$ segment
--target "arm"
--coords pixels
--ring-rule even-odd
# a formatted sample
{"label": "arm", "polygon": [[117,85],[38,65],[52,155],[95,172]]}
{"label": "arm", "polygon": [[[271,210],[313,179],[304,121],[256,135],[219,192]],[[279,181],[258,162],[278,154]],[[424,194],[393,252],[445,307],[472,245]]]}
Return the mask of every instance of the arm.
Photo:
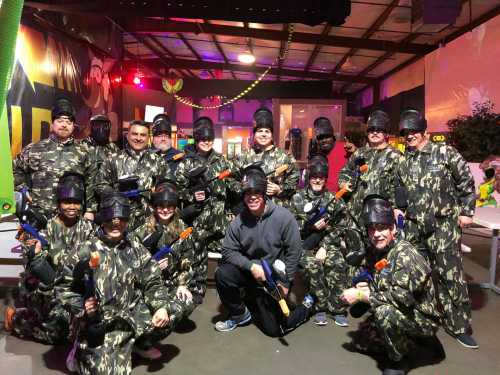
{"label": "arm", "polygon": [[352,177],[354,174],[356,170],[355,160],[359,155],[359,150],[356,150],[351,156],[344,167],[340,171],[338,179],[338,184],[340,188],[343,184],[348,183],[352,181]]}
{"label": "arm", "polygon": [[25,187],[28,188],[30,187],[30,178],[29,157],[30,151],[33,144],[30,144],[23,149],[17,156],[13,161],[13,168],[14,184],[15,190],[20,190]]}
{"label": "arm", "polygon": [[114,183],[117,183],[118,177],[116,174],[116,170],[114,166],[114,162],[110,159],[106,159],[102,165],[99,171],[97,172],[96,183],[94,187],[94,193],[99,195],[100,198],[106,193],[114,190]]}
{"label": "arm", "polygon": [[451,147],[448,147],[448,165],[451,171],[460,203],[460,216],[466,216],[473,217],[475,210],[475,193],[474,180],[466,161],[457,150]]}
{"label": "arm", "polygon": [[282,228],[282,232],[284,256],[284,261],[286,266],[286,270],[288,281],[288,285],[285,285],[287,288],[291,282],[294,278],[297,271],[298,266],[302,251],[300,234],[298,225],[296,221],[290,213],[288,219],[284,221]]}
{"label": "arm", "polygon": [[234,265],[242,269],[249,271],[253,263],[245,256],[241,252],[241,245],[239,241],[239,236],[237,226],[240,222],[238,218],[234,221],[233,221],[227,230],[226,235],[224,239],[221,251],[223,259],[226,262]]}

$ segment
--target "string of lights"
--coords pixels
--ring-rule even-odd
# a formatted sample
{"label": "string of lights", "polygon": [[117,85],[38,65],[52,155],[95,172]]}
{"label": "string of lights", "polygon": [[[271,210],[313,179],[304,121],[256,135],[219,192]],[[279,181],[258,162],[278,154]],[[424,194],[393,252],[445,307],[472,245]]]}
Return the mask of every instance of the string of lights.
{"label": "string of lights", "polygon": [[268,66],[264,72],[260,74],[258,78],[251,84],[237,95],[229,99],[225,100],[221,103],[216,105],[212,105],[206,106],[197,104],[188,98],[173,94],[174,98],[179,102],[186,105],[199,109],[216,109],[232,103],[247,94],[258,85],[269,72],[273,66],[274,66],[281,60],[285,60],[288,54],[292,40],[294,30],[294,26],[291,22],[288,27],[288,36],[287,41],[282,53],[278,55],[271,65]]}

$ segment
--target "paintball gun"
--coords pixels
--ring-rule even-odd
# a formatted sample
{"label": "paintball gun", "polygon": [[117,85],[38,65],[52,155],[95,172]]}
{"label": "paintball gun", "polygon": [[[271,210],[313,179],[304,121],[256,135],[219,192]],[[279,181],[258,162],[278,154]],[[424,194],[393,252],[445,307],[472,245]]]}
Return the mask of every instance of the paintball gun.
{"label": "paintball gun", "polygon": [[178,238],[171,243],[172,244],[168,245],[162,247],[152,254],[152,258],[157,261],[159,261],[163,258],[168,254],[172,252],[172,247],[177,241],[185,239],[189,237],[193,231],[193,227],[188,227],[188,228],[181,232]]}
{"label": "paintball gun", "polygon": [[278,286],[273,276],[273,269],[275,270],[275,274],[282,278],[286,278],[285,269],[285,264],[280,260],[275,260],[272,270],[268,263],[265,259],[261,259],[261,265],[264,271],[266,282],[265,280],[266,289],[269,293],[278,303],[284,316],[289,317],[290,313],[287,303]]}
{"label": "paintball gun", "polygon": [[15,192],[16,210],[16,215],[20,222],[20,230],[16,239],[25,240],[24,233],[40,241],[43,247],[48,246],[48,242],[44,237],[40,235],[39,231],[47,226],[47,221],[44,216],[33,210],[29,197],[27,189],[23,188],[20,192]]}
{"label": "paintball gun", "polygon": [[[377,287],[373,282],[373,277],[371,273],[364,267],[352,280],[353,287],[362,282],[365,282],[372,285],[376,291]],[[360,301],[351,306],[349,311],[351,316],[355,318],[359,318],[365,314],[370,308],[370,304]],[[377,272],[379,272],[388,265],[388,261],[384,258],[376,262],[374,267]]]}
{"label": "paintball gun", "polygon": [[138,198],[142,194],[151,190],[147,189],[139,189],[139,177],[135,175],[131,176],[123,176],[118,179],[118,191],[122,193],[126,197],[131,199]]}
{"label": "paintball gun", "polygon": [[342,198],[346,193],[351,192],[357,188],[358,181],[360,176],[365,173],[369,171],[369,167],[366,163],[366,160],[362,157],[357,157],[354,161],[355,165],[355,169],[354,173],[352,177],[353,177],[354,184],[348,183],[335,194],[338,199]]}
{"label": "paintball gun", "polygon": [[[94,277],[94,271],[100,266],[100,257],[98,252],[96,251],[90,253],[90,257],[77,263],[73,272],[73,276],[76,283],[83,283],[83,292],[84,302],[89,299],[98,297],[97,295]],[[102,315],[98,312],[87,315],[87,319],[86,334],[88,346],[94,348],[102,345],[104,341],[105,329],[101,316]]]}
{"label": "paintball gun", "polygon": [[[397,208],[403,211],[407,210],[408,204],[408,200],[406,188],[402,186],[397,186],[395,189],[395,203]],[[399,214],[397,218],[397,228],[401,230],[405,229],[404,228],[404,218],[403,214]]]}

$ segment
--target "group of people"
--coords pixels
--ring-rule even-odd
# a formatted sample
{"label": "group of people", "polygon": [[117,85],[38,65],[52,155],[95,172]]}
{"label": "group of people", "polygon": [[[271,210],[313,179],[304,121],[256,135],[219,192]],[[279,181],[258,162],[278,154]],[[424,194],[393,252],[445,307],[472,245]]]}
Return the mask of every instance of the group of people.
{"label": "group of people", "polygon": [[[162,113],[152,122],[132,121],[122,150],[109,141],[111,122],[101,114],[90,119],[90,136],[82,141],[73,139],[75,112],[70,101],[60,98],[53,108],[50,138],[26,146],[13,162],[19,217],[24,230],[18,235],[24,249],[25,269],[21,279],[19,301],[6,310],[5,326],[12,333],[50,344],[73,340],[74,345],[67,362],[69,368],[83,374],[131,373],[131,352],[150,359],[162,356],[154,344],[165,337],[203,301],[207,286],[208,252],[219,252],[223,256],[215,273],[216,289],[228,316],[213,327],[223,333],[252,322],[266,335],[279,338],[311,318],[319,327],[328,324],[328,314],[339,327],[349,326],[348,313],[357,318],[368,314],[362,328],[367,333],[359,350],[380,350],[387,356],[383,374],[406,374],[406,355],[419,338],[433,337],[440,325],[467,348],[479,347],[471,335],[471,312],[460,252],[461,228],[470,224],[474,213],[474,182],[464,159],[450,146],[429,142],[424,117],[414,108],[402,112],[399,130],[407,145],[404,155],[387,144],[391,121],[384,111],[373,111],[367,122],[367,145],[356,150],[340,173],[338,193],[326,190],[329,169],[327,157],[336,143],[333,128],[328,118],[320,117],[314,121],[314,137],[303,189],[297,189],[300,174],[294,157],[273,144],[274,119],[270,109],[260,108],[254,113],[253,147],[231,161],[213,149],[215,129],[208,116],[193,121],[194,144],[181,152],[172,147],[170,118]],[[307,286],[304,298],[288,298],[299,273]]]}

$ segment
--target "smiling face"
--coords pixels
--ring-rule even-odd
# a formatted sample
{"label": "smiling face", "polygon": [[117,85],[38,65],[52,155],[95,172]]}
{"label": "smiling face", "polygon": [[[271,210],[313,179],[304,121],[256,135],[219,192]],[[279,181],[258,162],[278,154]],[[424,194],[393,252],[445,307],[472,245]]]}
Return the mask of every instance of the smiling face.
{"label": "smiling face", "polygon": [[53,120],[51,127],[51,131],[59,140],[63,141],[68,139],[72,136],[75,126],[73,120],[67,116],[60,116]]}
{"label": "smiling face", "polygon": [[161,204],[155,207],[154,208],[154,212],[157,218],[160,222],[168,222],[173,216],[175,212],[176,206],[174,205]]}
{"label": "smiling face", "polygon": [[407,147],[420,150],[424,147],[427,142],[427,133],[425,132],[411,131],[405,131],[403,135],[405,139],[406,145]]}
{"label": "smiling face", "polygon": [[256,216],[260,216],[263,214],[265,207],[265,199],[263,194],[255,192],[249,191],[244,194],[244,202],[246,206],[252,215]]}
{"label": "smiling face", "polygon": [[153,138],[153,143],[156,149],[157,149],[164,152],[171,148],[172,141],[170,135],[167,133],[159,133],[161,134],[154,135]]}
{"label": "smiling face", "polygon": [[128,223],[127,219],[119,218],[114,218],[111,220],[105,221],[103,224],[103,229],[106,236],[112,240],[120,240],[124,237],[124,233],[127,227]]}
{"label": "smiling face", "polygon": [[387,134],[382,130],[375,128],[368,128],[367,131],[367,137],[370,147],[376,147],[385,146],[385,145],[387,141]]}
{"label": "smiling face", "polygon": [[309,178],[309,184],[311,188],[314,192],[322,192],[325,186],[326,180],[324,177],[317,176],[313,176]]}
{"label": "smiling face", "polygon": [[266,148],[272,145],[273,141],[273,134],[271,130],[267,128],[260,128],[255,131],[254,138],[255,143],[261,148],[265,149]]}
{"label": "smiling face", "polygon": [[78,217],[82,208],[82,204],[80,202],[73,200],[63,200],[59,202],[59,209],[60,215],[61,215],[65,218],[71,220],[73,220]]}
{"label": "smiling face", "polygon": [[396,228],[394,224],[373,224],[368,227],[368,236],[371,243],[375,249],[382,251],[390,244],[395,240],[396,236]]}
{"label": "smiling face", "polygon": [[127,134],[127,141],[131,148],[135,151],[140,151],[144,150],[148,146],[149,134],[149,128],[145,126],[135,124],[131,126]]}

